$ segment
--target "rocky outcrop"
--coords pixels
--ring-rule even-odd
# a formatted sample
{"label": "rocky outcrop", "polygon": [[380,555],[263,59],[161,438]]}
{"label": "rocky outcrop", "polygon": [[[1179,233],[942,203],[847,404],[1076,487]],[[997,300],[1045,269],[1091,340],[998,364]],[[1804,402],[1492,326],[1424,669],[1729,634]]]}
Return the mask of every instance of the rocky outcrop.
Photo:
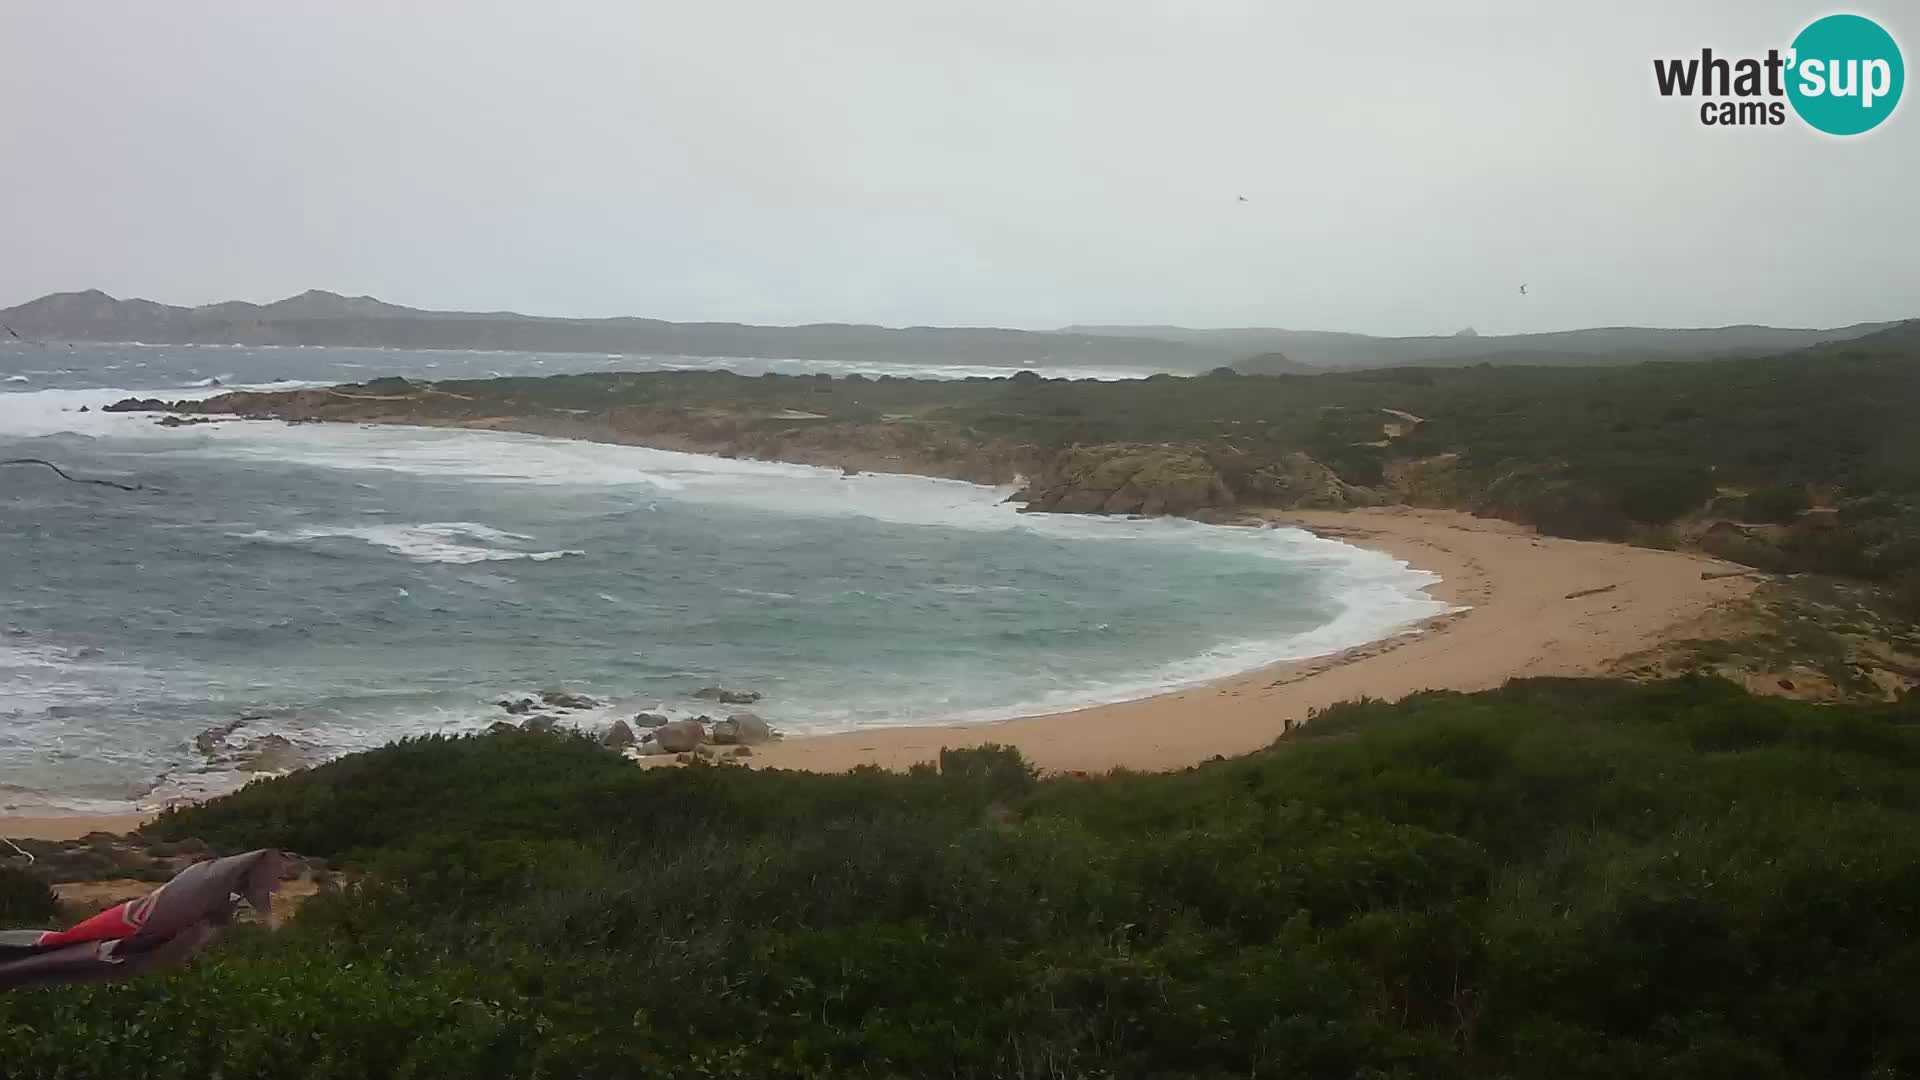
{"label": "rocky outcrop", "polygon": [[616,720],[601,738],[601,744],[611,749],[622,749],[634,745],[637,740],[633,729],[623,720]]}
{"label": "rocky outcrop", "polygon": [[1783,572],[1789,568],[1789,561],[1781,543],[1788,535],[1787,528],[1770,525],[1748,525],[1722,520],[1714,523],[1701,534],[1697,542],[1702,551],[1719,558],[1774,572]]}
{"label": "rocky outcrop", "polygon": [[548,714],[538,714],[528,718],[521,726],[524,731],[539,734],[549,733],[554,730],[556,723],[556,718]]}
{"label": "rocky outcrop", "polygon": [[764,719],[751,712],[739,712],[731,715],[726,719],[713,725],[711,736],[714,743],[720,745],[757,745],[773,739],[773,731]]}
{"label": "rocky outcrop", "polygon": [[1344,481],[1330,468],[1301,451],[1293,451],[1275,461],[1257,465],[1237,478],[1239,491],[1246,501],[1288,509],[1341,509],[1378,504],[1383,500],[1375,491]]}
{"label": "rocky outcrop", "polygon": [[267,734],[247,741],[232,759],[233,766],[243,771],[262,773],[284,773],[300,767],[304,764],[304,755],[300,747],[284,736],[276,734]]}
{"label": "rocky outcrop", "polygon": [[585,710],[599,707],[600,703],[589,696],[563,689],[551,688],[540,691],[540,701],[551,707],[573,710]]}
{"label": "rocky outcrop", "polygon": [[635,715],[634,720],[635,725],[642,728],[657,728],[670,722],[670,718],[664,714],[652,712],[640,712]]}
{"label": "rocky outcrop", "polygon": [[1026,502],[1026,510],[1073,513],[1134,514],[1183,514],[1231,506],[1236,499],[1208,457],[1194,448],[1168,445],[1112,444],[1063,450],[1013,498]]}
{"label": "rocky outcrop", "polygon": [[232,721],[212,726],[197,734],[192,740],[194,748],[203,756],[211,760],[220,754],[228,737],[249,721],[244,717]]}
{"label": "rocky outcrop", "polygon": [[716,701],[723,704],[753,704],[762,700],[763,694],[757,691],[731,689],[715,686],[709,686],[696,691],[692,696],[697,699]]}

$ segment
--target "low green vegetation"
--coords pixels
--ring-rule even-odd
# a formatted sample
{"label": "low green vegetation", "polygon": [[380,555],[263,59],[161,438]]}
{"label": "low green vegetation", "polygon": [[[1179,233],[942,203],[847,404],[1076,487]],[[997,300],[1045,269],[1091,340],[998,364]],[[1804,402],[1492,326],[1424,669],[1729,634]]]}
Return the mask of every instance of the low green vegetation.
{"label": "low green vegetation", "polygon": [[57,916],[58,906],[56,898],[51,890],[41,879],[15,866],[0,866],[0,929],[25,927],[46,929]]}
{"label": "low green vegetation", "polygon": [[149,832],[237,849],[273,843],[349,867],[356,884],[312,898],[287,930],[239,932],[189,970],[123,985],[0,995],[0,1060],[8,1077],[983,1076],[1050,1077],[1893,1077],[1920,1074],[1920,1033],[1909,996],[1920,980],[1920,711],[1915,705],[1817,706],[1751,697],[1721,681],[1621,682],[1533,680],[1492,692],[1339,706],[1267,752],[1168,775],[1037,779],[1010,750],[946,753],[937,769],[821,776],[711,767],[642,771],[580,739],[522,734],[416,740],[348,758],[160,819]]}

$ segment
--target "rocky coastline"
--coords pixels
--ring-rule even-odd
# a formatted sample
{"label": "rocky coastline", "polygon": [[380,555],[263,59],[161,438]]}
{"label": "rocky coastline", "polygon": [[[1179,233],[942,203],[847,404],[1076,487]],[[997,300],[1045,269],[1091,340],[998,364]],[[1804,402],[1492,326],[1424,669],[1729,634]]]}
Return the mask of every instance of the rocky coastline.
{"label": "rocky coastline", "polygon": [[[1035,512],[1189,516],[1216,522],[1235,518],[1237,511],[1267,509],[1344,509],[1400,503],[1427,504],[1411,486],[1432,478],[1404,469],[1379,488],[1351,484],[1301,450],[1270,459],[1226,449],[1179,443],[1117,442],[1054,449],[965,429],[923,416],[890,416],[870,421],[835,420],[786,410],[769,414],[751,409],[690,411],[620,405],[600,411],[559,409],[520,401],[509,411],[423,383],[394,378],[357,386],[271,391],[234,391],[201,400],[125,399],[104,407],[109,412],[157,412],[166,426],[231,419],[388,424],[502,431],[841,469],[845,475],[873,472],[910,474],[997,486],[1019,485],[1009,500]],[[1445,461],[1426,470],[1445,472]]]}

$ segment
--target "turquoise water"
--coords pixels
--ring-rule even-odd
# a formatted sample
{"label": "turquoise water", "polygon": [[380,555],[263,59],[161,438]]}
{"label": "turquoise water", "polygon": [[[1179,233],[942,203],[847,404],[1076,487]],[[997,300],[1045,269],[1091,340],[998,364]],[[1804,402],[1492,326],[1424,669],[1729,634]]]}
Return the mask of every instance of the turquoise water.
{"label": "turquoise water", "polygon": [[[1129,697],[1286,658],[1322,653],[1394,632],[1440,608],[1417,589],[1431,579],[1385,557],[1287,530],[1222,529],[1183,522],[1017,514],[996,489],[921,478],[867,475],[494,433],[250,422],[162,430],[148,417],[97,412],[125,390],[190,385],[194,372],[339,378],[335,349],[311,363],[244,372],[245,349],[0,353],[0,375],[64,363],[63,387],[0,383],[0,457],[46,457],[79,474],[138,481],[141,492],[66,483],[42,469],[0,469],[0,808],[115,808],[219,789],[243,777],[206,764],[189,744],[196,733],[247,714],[247,733],[284,735],[313,760],[424,731],[474,731],[501,717],[495,699],[560,684],[608,700],[609,708],[579,717],[590,726],[645,708],[696,711],[692,691],[715,682],[765,692],[756,712],[795,734],[939,720],[981,720]],[[144,384],[108,362],[165,354],[162,369]],[[391,370],[413,375],[438,354],[384,354]],[[493,369],[536,358],[484,354]]]}

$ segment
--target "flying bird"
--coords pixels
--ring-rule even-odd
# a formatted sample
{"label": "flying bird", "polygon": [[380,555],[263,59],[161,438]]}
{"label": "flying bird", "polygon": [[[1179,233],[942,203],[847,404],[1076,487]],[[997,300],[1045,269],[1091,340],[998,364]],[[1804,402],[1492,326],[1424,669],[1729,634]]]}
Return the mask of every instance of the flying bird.
{"label": "flying bird", "polygon": [[1519,288],[1519,292],[1522,296],[1527,295],[1527,285],[1523,283]]}
{"label": "flying bird", "polygon": [[1245,203],[1249,201],[1243,194],[1237,197],[1238,202]]}
{"label": "flying bird", "polygon": [[9,326],[0,322],[0,329],[5,329],[8,334],[17,340],[24,340]]}

